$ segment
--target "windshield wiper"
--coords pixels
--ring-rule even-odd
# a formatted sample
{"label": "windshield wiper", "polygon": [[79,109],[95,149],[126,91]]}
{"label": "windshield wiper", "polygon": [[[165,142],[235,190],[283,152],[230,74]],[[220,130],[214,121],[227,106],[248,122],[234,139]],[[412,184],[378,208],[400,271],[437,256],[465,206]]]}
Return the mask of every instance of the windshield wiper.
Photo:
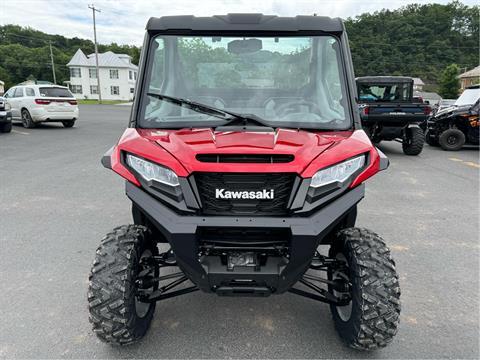
{"label": "windshield wiper", "polygon": [[[271,125],[267,124],[264,120],[256,115],[252,114],[237,114],[235,113],[234,117],[233,117],[226,123],[221,126],[223,127],[235,125],[243,125],[241,126],[253,125],[265,127],[271,127]],[[234,114],[229,112],[229,113],[233,115]]]}
{"label": "windshield wiper", "polygon": [[242,125],[246,125],[249,123],[253,123],[258,126],[265,126],[269,127],[270,125],[263,121],[264,120],[255,115],[244,115],[233,112],[223,110],[218,108],[193,101],[182,98],[174,97],[166,95],[155,93],[147,93],[147,95],[162,100],[181,106],[183,106],[194,111],[201,113],[210,115],[228,121],[221,126],[228,126],[233,125],[237,123],[241,123]]}

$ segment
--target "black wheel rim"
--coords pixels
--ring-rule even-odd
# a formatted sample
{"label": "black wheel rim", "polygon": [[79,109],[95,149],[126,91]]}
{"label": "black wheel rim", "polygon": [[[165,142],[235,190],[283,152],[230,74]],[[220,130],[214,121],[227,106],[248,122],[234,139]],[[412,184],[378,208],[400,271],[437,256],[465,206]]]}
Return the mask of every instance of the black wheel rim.
{"label": "black wheel rim", "polygon": [[28,115],[25,111],[23,112],[22,113],[22,122],[24,125],[28,125],[29,119],[28,120]]}
{"label": "black wheel rim", "polygon": [[450,135],[447,139],[447,143],[450,145],[456,145],[457,141],[457,137],[454,135]]}

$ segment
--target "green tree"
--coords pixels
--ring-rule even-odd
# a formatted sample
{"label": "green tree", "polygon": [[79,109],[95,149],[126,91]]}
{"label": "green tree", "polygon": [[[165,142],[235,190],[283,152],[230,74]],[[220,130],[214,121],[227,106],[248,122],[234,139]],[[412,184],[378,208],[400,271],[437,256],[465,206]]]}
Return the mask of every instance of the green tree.
{"label": "green tree", "polygon": [[[94,53],[94,45],[92,41],[75,37],[70,39],[60,35],[52,35],[27,27],[23,27],[16,25],[5,25],[0,27],[0,80],[5,81],[6,89],[18,83],[26,80],[29,75],[32,75],[35,79],[53,81],[49,45],[51,41],[57,81],[60,84],[69,79],[69,71],[66,65],[76,51],[80,48],[87,54]],[[103,52],[108,51],[113,51],[117,53],[124,53],[130,55],[134,64],[138,64],[140,52],[140,48],[135,46],[125,45],[120,45],[113,43],[108,45],[103,44],[99,45],[99,51]]]}
{"label": "green tree", "polygon": [[[463,68],[472,68],[478,65],[480,21],[480,6],[468,6],[458,1],[453,1],[445,5],[439,4],[411,4],[395,10],[384,10],[373,13],[366,13],[346,20],[345,24],[348,31],[356,76],[373,75],[390,75],[394,74],[419,77],[428,83],[439,83],[439,73],[450,64],[455,63]],[[2,25],[0,29],[0,79],[6,82],[7,88],[26,79],[31,74],[42,80],[52,80],[49,49],[51,41],[58,84],[70,78],[66,65],[79,47],[87,54],[94,53],[94,45],[91,40],[47,34],[29,27],[23,27],[16,25]],[[230,55],[222,49],[211,50],[207,45],[200,42],[192,41],[178,44],[182,56],[188,56],[194,52],[204,58],[206,52],[218,62],[228,61]],[[113,44],[99,44],[99,52],[111,51],[131,55],[133,64],[138,64],[140,48],[136,46]],[[185,70],[196,82],[196,69],[192,67]],[[190,63],[195,67],[197,62],[194,58]],[[261,51],[259,56],[265,56]]]}
{"label": "green tree", "polygon": [[444,98],[452,99],[458,97],[459,87],[460,89],[458,76],[460,72],[458,65],[454,64],[450,64],[452,65],[447,66],[441,74],[439,84],[439,94]]}
{"label": "green tree", "polygon": [[363,14],[356,17],[347,19],[345,23],[349,37],[356,76],[398,74],[409,76],[421,77],[424,81],[431,83],[437,83],[441,72],[448,64],[456,63],[462,67],[472,68],[478,65],[479,41],[479,28],[480,6],[467,6],[458,1],[453,1],[446,5],[436,4],[411,4],[393,11],[387,10]]}

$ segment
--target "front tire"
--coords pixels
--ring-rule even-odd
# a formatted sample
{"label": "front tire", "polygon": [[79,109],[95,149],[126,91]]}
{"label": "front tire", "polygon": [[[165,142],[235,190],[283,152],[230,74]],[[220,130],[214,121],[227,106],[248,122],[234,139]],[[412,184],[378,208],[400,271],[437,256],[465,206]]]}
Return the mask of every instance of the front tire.
{"label": "front tire", "polygon": [[74,126],[75,122],[75,120],[64,120],[66,121],[62,121],[63,126],[66,128],[70,128]]}
{"label": "front tire", "polygon": [[330,305],[336,329],[340,336],[350,347],[362,350],[373,350],[384,347],[391,342],[396,333],[399,322],[400,308],[400,290],[394,262],[387,247],[382,239],[376,234],[366,229],[354,228],[349,228],[339,232],[336,241],[331,247],[329,256],[348,263],[344,274],[338,274],[332,270],[329,273],[329,278],[347,277],[351,285],[350,290],[352,300],[348,306],[342,306]]}
{"label": "front tire", "polygon": [[[126,345],[141,339],[146,333],[152,320],[155,309],[155,303],[141,303],[136,296],[137,291],[136,280],[140,271],[145,272],[142,264],[146,254],[151,257],[159,253],[155,243],[151,241],[149,232],[146,227],[134,225],[125,225],[116,228],[104,237],[96,252],[96,256],[90,273],[88,295],[90,318],[94,331],[101,341],[114,345]],[[158,267],[155,267],[153,276],[158,276]]]}
{"label": "front tire", "polygon": [[425,139],[424,133],[421,128],[417,127],[406,128],[405,131],[404,138],[402,142],[402,147],[404,154],[414,156],[419,155],[422,151]]}
{"label": "front tire", "polygon": [[464,134],[460,129],[450,128],[441,133],[439,137],[439,143],[443,150],[450,151],[457,151],[461,149],[465,143],[466,139]]}
{"label": "front tire", "polygon": [[23,109],[21,112],[21,117],[23,126],[26,128],[33,128],[35,127],[35,123],[34,123],[28,110],[27,109]]}

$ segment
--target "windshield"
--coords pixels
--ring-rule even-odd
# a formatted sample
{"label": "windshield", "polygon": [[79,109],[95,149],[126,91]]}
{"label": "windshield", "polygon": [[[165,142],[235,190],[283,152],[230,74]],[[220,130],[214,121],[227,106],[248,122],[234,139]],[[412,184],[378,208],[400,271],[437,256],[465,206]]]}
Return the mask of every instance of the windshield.
{"label": "windshield", "polygon": [[368,84],[360,83],[358,86],[359,100],[365,102],[396,102],[394,101],[406,102],[410,101],[412,95],[411,92],[411,84],[407,83],[392,83],[372,84]]}
{"label": "windshield", "polygon": [[[347,129],[351,127],[351,120],[345,88],[339,42],[333,36],[303,37],[260,37],[252,38],[215,36],[203,37],[175,36],[158,36],[153,41],[153,49],[146,73],[146,87],[142,93],[139,127],[150,128],[224,125],[227,121],[191,105],[185,106],[185,100],[232,113],[257,119],[273,127],[284,127],[330,129]],[[181,99],[184,103],[172,101],[171,98]]]}
{"label": "windshield", "polygon": [[67,89],[66,88],[54,87],[40,87],[39,90],[41,96],[48,97],[65,97],[72,98],[74,97],[71,92]]}
{"label": "windshield", "polygon": [[456,101],[455,104],[457,106],[469,105],[473,105],[480,97],[480,88],[475,88],[473,89],[466,89]]}

